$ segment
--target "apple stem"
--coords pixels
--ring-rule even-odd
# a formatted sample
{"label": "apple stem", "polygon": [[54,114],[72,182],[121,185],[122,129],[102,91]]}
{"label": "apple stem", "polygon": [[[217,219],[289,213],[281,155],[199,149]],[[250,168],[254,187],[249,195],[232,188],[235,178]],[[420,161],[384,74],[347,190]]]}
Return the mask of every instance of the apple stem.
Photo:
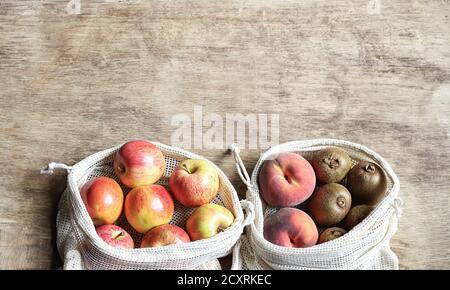
{"label": "apple stem", "polygon": [[186,164],[183,164],[182,166],[190,175],[191,173]]}
{"label": "apple stem", "polygon": [[112,235],[113,238],[116,239],[120,238],[121,237],[125,236],[124,232],[122,231],[114,231]]}
{"label": "apple stem", "polygon": [[123,164],[121,163],[119,163],[117,167],[117,168],[120,174],[121,173],[125,173],[125,168]]}

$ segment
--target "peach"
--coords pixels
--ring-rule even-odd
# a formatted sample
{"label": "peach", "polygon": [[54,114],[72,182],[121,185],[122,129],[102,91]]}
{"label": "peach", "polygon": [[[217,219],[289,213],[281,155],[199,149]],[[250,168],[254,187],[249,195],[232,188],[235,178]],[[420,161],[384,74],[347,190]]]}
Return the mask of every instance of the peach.
{"label": "peach", "polygon": [[274,244],[285,247],[296,248],[303,248],[313,246],[317,243],[318,237],[318,231],[315,224],[309,215],[299,209],[291,208],[281,208],[275,213],[267,217],[264,222],[264,238]]}
{"label": "peach", "polygon": [[263,198],[269,205],[276,207],[288,207],[295,206],[303,202],[309,198],[313,192],[316,184],[316,178],[314,170],[308,161],[298,154],[292,153],[282,153],[272,160],[266,160],[259,174],[259,181],[260,191]]}

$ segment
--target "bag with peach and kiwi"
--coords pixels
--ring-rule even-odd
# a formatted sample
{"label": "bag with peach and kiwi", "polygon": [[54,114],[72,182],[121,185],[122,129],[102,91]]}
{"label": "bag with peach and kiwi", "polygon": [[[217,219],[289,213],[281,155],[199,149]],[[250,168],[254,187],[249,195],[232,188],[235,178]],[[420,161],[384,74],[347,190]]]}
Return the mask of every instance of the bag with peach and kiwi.
{"label": "bag with peach and kiwi", "polygon": [[387,161],[378,154],[365,146],[347,141],[331,139],[314,139],[316,140],[294,141],[274,146],[262,154],[251,175],[247,173],[239,155],[239,149],[234,145],[232,149],[236,161],[239,175],[247,187],[246,199],[255,205],[255,221],[247,226],[234,255],[237,259],[234,263],[235,269],[398,269],[398,258],[390,249],[389,242],[396,231],[398,218],[401,214],[402,201],[398,196],[400,187],[399,180]]}

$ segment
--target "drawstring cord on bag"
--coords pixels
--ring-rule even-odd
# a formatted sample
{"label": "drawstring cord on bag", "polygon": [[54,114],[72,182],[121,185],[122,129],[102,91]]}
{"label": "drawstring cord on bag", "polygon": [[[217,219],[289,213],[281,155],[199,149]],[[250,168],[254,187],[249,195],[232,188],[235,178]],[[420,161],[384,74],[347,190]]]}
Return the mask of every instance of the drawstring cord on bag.
{"label": "drawstring cord on bag", "polygon": [[230,269],[231,270],[241,270],[242,268],[242,261],[240,255],[241,244],[241,240],[239,239],[236,243],[233,248],[232,257],[232,263]]}
{"label": "drawstring cord on bag", "polygon": [[44,174],[51,175],[53,174],[55,169],[63,169],[69,172],[71,171],[73,167],[62,163],[51,162],[45,167],[44,167],[40,170],[40,174]]}
{"label": "drawstring cord on bag", "polygon": [[[242,207],[243,208],[245,213],[245,217],[243,222],[242,224],[243,228],[249,225],[253,222],[255,216],[255,212],[253,203],[249,201],[245,200],[241,200],[240,202]],[[239,239],[236,243],[233,248],[232,257],[232,261],[231,270],[238,270],[242,269],[242,259],[240,255],[241,243],[241,239]]]}
{"label": "drawstring cord on bag", "polygon": [[[243,183],[247,185],[247,188],[253,188],[250,178],[241,158],[239,154],[240,150],[236,143],[232,143],[229,147],[232,153],[235,160],[236,166],[237,171]],[[245,200],[241,200],[240,203],[246,214],[245,218],[243,222],[243,227],[249,225],[253,222],[255,215],[255,211],[253,203],[249,201]]]}
{"label": "drawstring cord on bag", "polygon": [[251,224],[253,222],[255,215],[255,211],[253,203],[249,201],[245,200],[241,200],[240,203],[245,213],[245,217],[243,223],[242,222],[243,227],[244,227]]}
{"label": "drawstring cord on bag", "polygon": [[[253,188],[250,177],[239,154],[240,150],[236,143],[232,143],[229,148],[235,160],[236,169],[241,180],[246,185],[248,189]],[[245,217],[241,227],[245,228],[247,226],[252,224],[255,217],[255,209],[253,203],[249,201],[245,200],[241,200],[240,202],[243,209],[245,213]],[[242,259],[240,255],[241,244],[241,240],[239,239],[233,248],[232,257],[232,261],[231,270],[237,270],[242,269]]]}
{"label": "drawstring cord on bag", "polygon": [[402,216],[403,210],[402,208],[404,204],[404,200],[399,197],[395,197],[392,205],[397,216],[398,217],[400,218]]}
{"label": "drawstring cord on bag", "polygon": [[237,172],[243,183],[249,188],[253,188],[253,185],[251,184],[251,180],[239,154],[240,150],[237,144],[236,143],[232,143],[229,147],[232,153],[235,160]]}

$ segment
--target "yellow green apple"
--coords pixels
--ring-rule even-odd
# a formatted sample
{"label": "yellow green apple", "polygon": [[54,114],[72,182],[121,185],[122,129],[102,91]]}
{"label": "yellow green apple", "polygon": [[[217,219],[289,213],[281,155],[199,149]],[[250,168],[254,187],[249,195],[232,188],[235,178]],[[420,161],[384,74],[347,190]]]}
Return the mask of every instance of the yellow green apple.
{"label": "yellow green apple", "polygon": [[189,235],[193,241],[197,240],[206,239],[212,237],[220,232],[225,230],[233,223],[234,219],[234,215],[226,208],[222,206],[215,204],[206,204],[197,208],[188,219],[186,225],[187,230]]}

